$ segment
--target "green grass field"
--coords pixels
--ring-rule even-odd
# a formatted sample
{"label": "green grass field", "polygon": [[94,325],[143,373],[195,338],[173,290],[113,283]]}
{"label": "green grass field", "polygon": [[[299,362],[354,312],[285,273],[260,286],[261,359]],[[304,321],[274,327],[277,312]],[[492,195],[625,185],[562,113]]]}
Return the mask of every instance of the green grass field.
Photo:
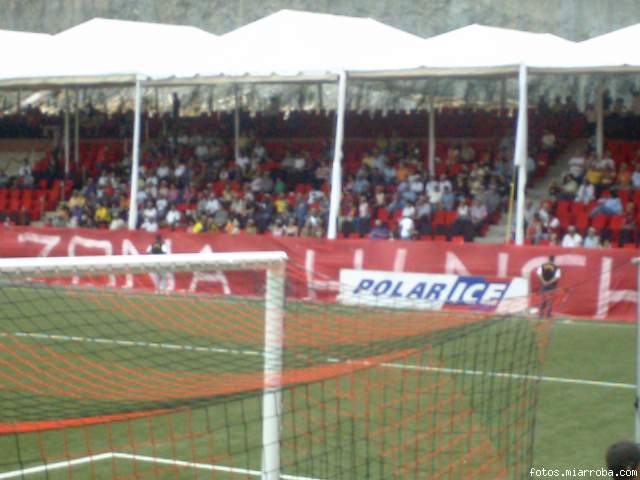
{"label": "green grass field", "polygon": [[[608,446],[617,440],[626,439],[632,440],[634,435],[634,407],[635,391],[631,388],[574,384],[542,381],[540,387],[540,400],[538,412],[534,456],[535,466],[550,468],[599,468],[604,466],[604,454]],[[629,384],[635,384],[636,332],[635,325],[582,321],[584,322],[557,323],[553,330],[544,369],[545,376]]]}
{"label": "green grass field", "polygon": [[[243,299],[212,300],[205,297],[174,297],[44,288],[27,289],[0,287],[0,387],[1,423],[84,417],[163,409],[180,409],[178,413],[59,431],[0,435],[0,479],[15,471],[40,465],[44,451],[49,463],[64,462],[97,454],[103,456],[72,467],[73,478],[253,478],[260,467],[261,396],[254,383],[261,378],[262,302]],[[322,478],[424,478],[448,465],[460,447],[479,451],[468,462],[481,462],[489,453],[482,449],[485,441],[519,443],[527,427],[513,427],[522,413],[508,406],[530,394],[531,381],[464,373],[468,371],[530,373],[535,352],[521,352],[531,341],[527,320],[503,321],[484,327],[466,321],[447,329],[448,316],[401,315],[395,312],[289,302],[290,347],[284,357],[288,369],[300,369],[309,378],[312,366],[327,363],[327,358],[354,359],[424,347],[424,341],[436,345],[432,350],[395,359],[391,366],[335,377],[324,371],[317,375],[324,380],[285,389],[283,396],[283,462],[292,476]],[[559,322],[553,327],[541,383],[535,435],[534,466],[548,468],[597,468],[603,466],[604,451],[611,442],[633,436],[633,412],[635,357],[635,331],[634,326],[594,322]],[[134,460],[126,455],[180,460],[224,467],[217,470]],[[69,468],[31,474],[23,478],[55,480],[69,477]],[[420,442],[421,429],[440,428],[438,443]],[[523,455],[507,448],[512,464],[527,461]],[[464,436],[460,431],[481,424],[483,432]],[[422,465],[408,473],[400,466],[414,463],[418,457]],[[445,368],[423,371],[412,369],[427,364]],[[474,410],[453,423],[448,420],[467,410]],[[420,330],[425,321],[434,323],[431,331]],[[394,337],[393,322],[397,329],[411,334]],[[223,471],[225,466],[246,469],[232,473]],[[449,449],[439,457],[429,454],[445,447]],[[615,384],[583,384],[582,379]],[[434,404],[441,404],[441,412],[432,412]],[[467,398],[451,400],[461,391]],[[429,411],[428,418],[418,412]]]}

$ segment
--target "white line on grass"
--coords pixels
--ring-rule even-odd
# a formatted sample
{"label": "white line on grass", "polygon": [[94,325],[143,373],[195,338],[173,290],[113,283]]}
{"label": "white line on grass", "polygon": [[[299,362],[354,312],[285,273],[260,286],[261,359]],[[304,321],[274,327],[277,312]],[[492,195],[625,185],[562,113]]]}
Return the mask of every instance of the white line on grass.
{"label": "white line on grass", "polygon": [[561,325],[580,326],[600,328],[600,327],[605,328],[615,327],[620,328],[637,328],[637,324],[635,322],[629,323],[605,321],[581,320],[566,319],[562,320],[558,320],[557,323]]}
{"label": "white line on grass", "polygon": [[[52,471],[93,462],[116,459],[121,459],[130,460],[183,467],[201,470],[215,471],[241,475],[259,477],[263,475],[263,472],[256,470],[193,462],[157,457],[117,452],[106,452],[106,453],[78,458],[73,460],[63,461],[2,473],[0,473],[0,480],[17,478],[39,473]],[[317,478],[299,476],[284,474],[279,477],[285,480],[322,480]]]}
{"label": "white line on grass", "polygon": [[11,335],[18,337],[22,337],[70,342],[77,342],[103,344],[112,344],[121,346],[134,347],[155,348],[173,350],[177,350],[192,351],[210,353],[239,354],[246,355],[261,356],[263,352],[251,350],[243,350],[185,345],[166,343],[145,342],[103,338],[85,337],[38,333],[17,332],[12,334],[1,333],[0,337],[4,337]]}
{"label": "white line on grass", "polygon": [[547,382],[574,384],[613,388],[632,389],[636,389],[635,385],[631,384],[611,382],[576,379],[569,379],[560,377],[527,375],[514,373],[500,372],[491,372],[472,370],[425,366],[388,363],[383,363],[382,367],[426,371],[434,371],[453,374],[482,375],[498,378],[508,378],[515,379],[534,380],[538,379]]}
{"label": "white line on grass", "polygon": [[[18,332],[10,334],[6,333],[0,333],[0,337],[11,336],[69,342],[77,342],[101,344],[112,344],[128,347],[156,348],[161,349],[191,351],[203,353],[217,353],[262,356],[263,352],[252,350],[229,349],[214,347],[202,347],[198,346],[123,340],[102,338],[56,335],[51,334]],[[503,372],[494,372],[466,369],[462,369],[417,365],[411,365],[395,363],[383,363],[382,366],[386,368],[429,371],[457,374],[482,375],[499,378],[506,378],[528,380],[533,380],[537,379],[544,382],[570,384],[608,388],[631,389],[637,389],[635,384],[567,378],[548,376],[540,376]],[[346,361],[338,358],[327,358],[328,362],[336,363]]]}
{"label": "white line on grass", "polygon": [[18,470],[2,473],[0,473],[0,480],[16,478],[39,473],[52,471],[98,461],[112,459],[114,454],[111,452],[101,454],[83,457],[72,460],[64,461]]}
{"label": "white line on grass", "polygon": [[[116,458],[127,459],[175,466],[186,467],[197,469],[223,472],[242,475],[257,476],[262,476],[263,472],[256,470],[216,465],[202,463],[198,463],[176,460],[132,454],[114,452],[113,455]],[[281,473],[280,478],[287,480],[322,480],[316,478],[282,474]]]}

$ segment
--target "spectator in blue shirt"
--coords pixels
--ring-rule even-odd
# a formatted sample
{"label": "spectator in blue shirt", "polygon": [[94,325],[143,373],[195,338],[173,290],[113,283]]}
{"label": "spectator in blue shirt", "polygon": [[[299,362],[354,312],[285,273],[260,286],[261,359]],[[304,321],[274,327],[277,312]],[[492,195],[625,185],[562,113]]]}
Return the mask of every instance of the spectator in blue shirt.
{"label": "spectator in blue shirt", "polygon": [[591,218],[599,214],[610,215],[621,215],[623,211],[622,203],[615,192],[613,192],[611,198],[601,199],[599,200],[599,204],[594,208],[590,214]]}
{"label": "spectator in blue shirt", "polygon": [[390,238],[390,232],[387,226],[380,219],[376,219],[374,228],[369,232],[369,238],[373,240],[386,240]]}

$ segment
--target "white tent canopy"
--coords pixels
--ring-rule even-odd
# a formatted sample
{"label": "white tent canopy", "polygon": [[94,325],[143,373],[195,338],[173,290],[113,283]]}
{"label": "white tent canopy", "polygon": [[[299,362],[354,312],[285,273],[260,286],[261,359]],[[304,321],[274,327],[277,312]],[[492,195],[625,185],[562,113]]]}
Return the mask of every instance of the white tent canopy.
{"label": "white tent canopy", "polygon": [[563,50],[575,43],[551,34],[534,33],[473,24],[425,40],[417,48],[402,50],[394,58],[381,59],[378,67],[380,76],[390,75],[395,76],[475,76],[518,73],[519,65],[526,64],[536,50],[552,51]]}
{"label": "white tent canopy", "polygon": [[18,31],[6,30],[0,29],[0,41],[4,45],[12,45],[16,43],[24,43],[33,42],[38,43],[51,37],[50,35],[46,34],[31,32]]}
{"label": "white tent canopy", "polygon": [[132,84],[139,78],[166,78],[174,76],[194,76],[193,66],[203,61],[203,53],[215,48],[219,40],[217,36],[193,27],[113,20],[96,18],[35,43],[20,43],[3,66],[0,86],[44,87],[51,86]]}
{"label": "white tent canopy", "polygon": [[265,81],[277,82],[292,81],[335,81],[341,71],[356,71],[369,70],[379,65],[379,59],[391,59],[404,50],[410,49],[415,51],[423,45],[424,39],[367,18],[360,18],[287,10],[283,10],[221,36],[220,53],[210,55],[199,74],[203,77],[233,77],[237,80],[254,82]]}
{"label": "white tent canopy", "polygon": [[572,45],[565,49],[538,52],[530,58],[528,65],[531,71],[539,73],[611,73],[636,72],[640,71],[640,52],[636,46],[640,40],[640,24],[628,27],[624,28]]}

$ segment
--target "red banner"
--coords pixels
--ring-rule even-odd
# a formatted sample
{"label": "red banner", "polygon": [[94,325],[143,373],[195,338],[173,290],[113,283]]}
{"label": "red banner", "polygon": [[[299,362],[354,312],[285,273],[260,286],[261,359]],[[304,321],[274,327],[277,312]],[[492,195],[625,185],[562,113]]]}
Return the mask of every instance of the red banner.
{"label": "red banner", "polygon": [[[538,289],[534,271],[552,254],[563,271],[559,286],[563,293],[555,306],[556,313],[580,317],[632,322],[636,318],[636,267],[630,262],[637,252],[623,249],[594,249],[474,244],[460,245],[446,242],[346,240],[331,241],[315,239],[241,235],[237,236],[176,233],[165,233],[166,244],[172,253],[284,250],[290,256],[290,293],[302,298],[330,299],[337,293],[340,268],[355,268],[396,271],[531,278],[533,290]],[[0,229],[0,257],[110,255],[133,255],[145,252],[155,235],[144,232],[114,231],[81,229],[21,228]],[[255,285],[249,286],[243,275],[197,274],[172,275],[169,286],[172,290],[205,291],[213,289],[227,293],[240,294],[255,290]],[[122,286],[129,280],[123,279],[104,279]]]}

